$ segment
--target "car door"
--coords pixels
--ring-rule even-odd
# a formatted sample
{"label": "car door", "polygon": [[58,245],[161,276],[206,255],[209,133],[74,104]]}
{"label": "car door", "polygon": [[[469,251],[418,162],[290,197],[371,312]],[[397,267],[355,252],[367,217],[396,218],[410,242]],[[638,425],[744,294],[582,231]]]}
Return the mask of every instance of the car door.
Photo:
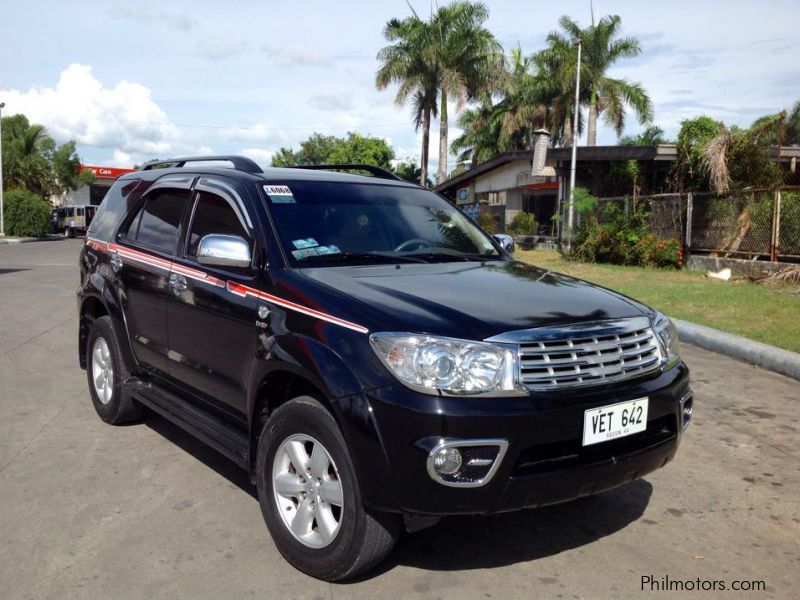
{"label": "car door", "polygon": [[180,224],[189,205],[191,178],[182,177],[157,183],[148,191],[138,209],[128,223],[123,224],[116,243],[111,245],[111,265],[117,272],[122,288],[125,319],[132,348],[137,359],[142,366],[163,375],[168,374],[167,301],[170,296],[169,279],[171,262],[174,258],[180,235]]}
{"label": "car door", "polygon": [[258,270],[253,267],[223,268],[200,264],[196,258],[200,241],[205,235],[216,234],[240,236],[250,244],[251,252],[256,257],[253,223],[239,193],[233,184],[219,177],[202,177],[196,184],[192,208],[181,255],[176,260],[171,273],[171,298],[168,304],[170,375],[175,382],[213,404],[222,403],[222,407],[245,413],[247,383],[257,344],[257,301],[254,295],[241,292],[247,287],[255,289]]}

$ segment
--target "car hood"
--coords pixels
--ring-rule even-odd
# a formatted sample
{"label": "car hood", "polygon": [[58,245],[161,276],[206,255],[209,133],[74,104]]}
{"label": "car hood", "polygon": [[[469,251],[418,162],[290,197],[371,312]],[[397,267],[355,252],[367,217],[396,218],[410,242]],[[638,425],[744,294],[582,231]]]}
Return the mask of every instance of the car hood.
{"label": "car hood", "polygon": [[311,268],[302,270],[302,275],[316,284],[328,288],[339,308],[371,331],[406,331],[472,339],[484,339],[503,332],[558,324],[642,316],[648,313],[647,307],[624,296],[590,283],[520,262],[488,261],[483,263],[471,262]]}

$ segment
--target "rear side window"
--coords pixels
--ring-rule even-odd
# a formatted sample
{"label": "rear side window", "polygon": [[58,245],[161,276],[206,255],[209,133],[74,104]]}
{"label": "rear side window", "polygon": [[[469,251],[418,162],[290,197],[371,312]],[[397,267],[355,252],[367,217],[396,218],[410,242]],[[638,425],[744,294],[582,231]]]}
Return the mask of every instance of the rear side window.
{"label": "rear side window", "polygon": [[247,231],[239,219],[236,212],[229,202],[219,196],[206,192],[199,192],[197,204],[191,226],[189,238],[188,255],[195,257],[200,242],[203,237],[210,234],[219,234],[240,236],[246,240],[250,240]]}
{"label": "rear side window", "polygon": [[139,213],[130,224],[128,231],[128,238],[142,244],[170,253],[174,253],[177,245],[179,227],[182,216],[189,199],[189,191],[182,189],[160,189],[149,195]]}

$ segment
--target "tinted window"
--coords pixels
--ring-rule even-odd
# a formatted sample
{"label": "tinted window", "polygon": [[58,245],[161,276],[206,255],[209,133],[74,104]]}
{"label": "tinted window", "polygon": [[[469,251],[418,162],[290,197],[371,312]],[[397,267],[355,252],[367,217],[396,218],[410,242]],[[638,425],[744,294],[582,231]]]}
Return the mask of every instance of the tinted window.
{"label": "tinted window", "polygon": [[501,258],[485,234],[449,203],[432,192],[418,188],[386,185],[296,181],[286,185],[265,185],[264,190],[269,199],[271,212],[288,255],[296,261],[337,264],[350,255],[357,260],[385,261],[394,257],[399,263],[404,260],[459,261],[474,258]]}
{"label": "tinted window", "polygon": [[249,240],[247,232],[239,220],[233,207],[224,199],[216,195],[200,191],[191,227],[189,242],[188,255],[195,256],[201,239],[206,235],[213,234],[222,234],[239,236]]}
{"label": "tinted window", "polygon": [[127,235],[138,242],[167,252],[174,253],[177,243],[179,224],[189,196],[189,190],[160,189],[148,197],[139,215],[132,223]]}

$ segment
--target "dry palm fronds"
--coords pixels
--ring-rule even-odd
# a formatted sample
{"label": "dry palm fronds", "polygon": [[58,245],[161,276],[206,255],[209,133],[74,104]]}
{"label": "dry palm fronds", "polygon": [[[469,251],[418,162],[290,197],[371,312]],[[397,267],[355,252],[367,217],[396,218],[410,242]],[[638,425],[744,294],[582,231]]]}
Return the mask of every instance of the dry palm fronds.
{"label": "dry palm fronds", "polygon": [[776,272],[771,275],[759,280],[759,283],[770,285],[778,285],[785,286],[800,287],[800,265],[794,265]]}
{"label": "dry palm fronds", "polygon": [[733,138],[732,134],[726,130],[721,130],[719,134],[710,141],[702,150],[702,165],[704,169],[709,175],[710,181],[718,195],[728,191],[730,184],[730,174],[727,162],[727,154],[732,142]]}

